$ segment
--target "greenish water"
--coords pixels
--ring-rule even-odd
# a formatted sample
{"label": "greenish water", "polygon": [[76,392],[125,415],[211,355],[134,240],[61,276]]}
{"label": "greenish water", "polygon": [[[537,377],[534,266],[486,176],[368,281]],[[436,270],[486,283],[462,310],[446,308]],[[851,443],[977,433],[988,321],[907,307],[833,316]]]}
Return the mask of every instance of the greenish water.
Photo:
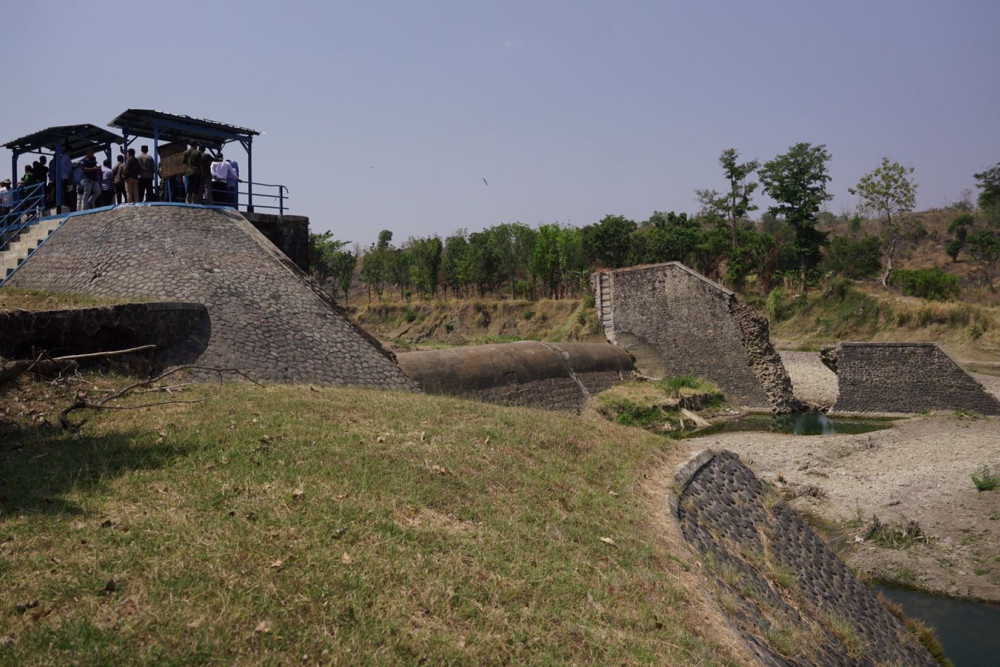
{"label": "greenish water", "polygon": [[894,587],[874,586],[874,590],[883,593],[886,597],[900,605],[907,616],[919,619],[933,628],[947,655],[958,666],[1000,665],[1000,605],[968,602]]}
{"label": "greenish water", "polygon": [[718,423],[709,428],[698,431],[695,435],[699,436],[718,433],[739,432],[770,432],[809,436],[816,435],[855,434],[890,428],[892,421],[885,419],[869,419],[829,417],[821,412],[804,412],[779,416],[759,414],[746,415],[737,419]]}

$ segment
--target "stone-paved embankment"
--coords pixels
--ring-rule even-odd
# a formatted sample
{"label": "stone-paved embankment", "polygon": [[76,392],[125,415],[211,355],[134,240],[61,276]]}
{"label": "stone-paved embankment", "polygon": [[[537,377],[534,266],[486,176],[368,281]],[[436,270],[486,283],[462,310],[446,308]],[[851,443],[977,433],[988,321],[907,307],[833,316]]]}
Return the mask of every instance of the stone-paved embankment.
{"label": "stone-paved embankment", "polygon": [[877,413],[915,413],[927,410],[968,410],[987,415],[1000,415],[1000,401],[988,392],[936,343],[846,342],[822,351],[822,362],[837,374],[839,394],[833,410],[838,412]]}
{"label": "stone-paved embankment", "polygon": [[522,341],[517,343],[481,345],[450,349],[401,353],[398,357],[401,368],[427,392],[465,397],[490,403],[575,411],[581,410],[590,395],[603,391],[627,379],[632,372],[632,360],[628,353],[615,345],[574,343],[548,344],[530,341]]}
{"label": "stone-paved embankment", "polygon": [[7,283],[12,286],[103,297],[194,302],[205,305],[211,322],[208,343],[196,362],[202,365],[239,369],[258,379],[275,382],[304,382],[416,390],[415,384],[397,367],[393,355],[351,321],[347,315],[241,215],[229,211],[183,206],[148,206],[136,205],[73,217],[49,238]]}
{"label": "stone-paved embankment", "polygon": [[680,493],[674,507],[684,538],[700,555],[714,600],[766,665],[879,665],[883,664],[934,665],[933,658],[805,523],[799,515],[764,486],[733,452],[704,450],[683,466],[676,477]]}

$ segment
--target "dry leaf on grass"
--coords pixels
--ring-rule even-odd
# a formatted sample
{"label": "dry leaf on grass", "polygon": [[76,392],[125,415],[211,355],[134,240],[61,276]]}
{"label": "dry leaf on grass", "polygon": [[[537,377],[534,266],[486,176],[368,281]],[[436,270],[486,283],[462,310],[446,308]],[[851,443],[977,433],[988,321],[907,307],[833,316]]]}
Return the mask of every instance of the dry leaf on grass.
{"label": "dry leaf on grass", "polygon": [[348,554],[345,551],[342,555],[341,560],[343,564],[347,565],[351,565],[354,561],[352,557]]}
{"label": "dry leaf on grass", "polygon": [[599,537],[600,541],[612,546],[617,546],[613,539],[608,537]]}
{"label": "dry leaf on grass", "polygon": [[255,628],[254,632],[258,634],[265,634],[271,632],[271,624],[269,620],[265,619],[260,621]]}

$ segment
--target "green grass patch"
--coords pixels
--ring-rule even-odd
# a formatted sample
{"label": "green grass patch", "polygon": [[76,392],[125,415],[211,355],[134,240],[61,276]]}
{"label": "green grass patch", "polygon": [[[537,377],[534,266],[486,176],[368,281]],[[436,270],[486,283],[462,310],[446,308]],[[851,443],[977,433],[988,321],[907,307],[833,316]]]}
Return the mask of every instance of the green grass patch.
{"label": "green grass patch", "polygon": [[668,454],[674,442],[602,421],[430,396],[360,390],[200,385],[173,397],[202,402],[95,414],[77,435],[44,425],[0,426],[0,632],[3,662],[11,664],[124,663],[466,663],[633,663],[680,664],[733,662],[726,650],[702,629],[677,576],[681,570],[634,494],[646,470]]}
{"label": "green grass patch", "polygon": [[1000,476],[985,464],[978,473],[974,473],[970,476],[978,491],[991,491],[1000,488]]}

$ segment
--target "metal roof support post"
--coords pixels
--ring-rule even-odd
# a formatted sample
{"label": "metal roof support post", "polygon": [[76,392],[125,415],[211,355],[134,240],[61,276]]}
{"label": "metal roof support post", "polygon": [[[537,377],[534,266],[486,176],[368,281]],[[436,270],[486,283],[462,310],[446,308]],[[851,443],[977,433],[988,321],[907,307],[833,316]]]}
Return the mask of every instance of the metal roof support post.
{"label": "metal roof support post", "polygon": [[253,201],[253,186],[252,163],[252,137],[248,136],[245,143],[243,144],[247,153],[247,168],[248,176],[247,180],[248,186],[248,195],[247,212],[250,213],[254,212]]}
{"label": "metal roof support post", "polygon": [[159,124],[154,124],[153,128],[154,172],[154,198],[159,198],[160,183],[159,172],[158,146],[159,140]]}
{"label": "metal roof support post", "polygon": [[11,189],[15,188],[18,179],[17,170],[19,152],[12,151],[12,168],[11,185]]}
{"label": "metal roof support post", "polygon": [[55,194],[54,201],[57,214],[61,213],[63,188],[62,177],[62,169],[61,160],[63,153],[65,142],[61,140],[56,143],[54,162],[51,168],[55,170]]}

